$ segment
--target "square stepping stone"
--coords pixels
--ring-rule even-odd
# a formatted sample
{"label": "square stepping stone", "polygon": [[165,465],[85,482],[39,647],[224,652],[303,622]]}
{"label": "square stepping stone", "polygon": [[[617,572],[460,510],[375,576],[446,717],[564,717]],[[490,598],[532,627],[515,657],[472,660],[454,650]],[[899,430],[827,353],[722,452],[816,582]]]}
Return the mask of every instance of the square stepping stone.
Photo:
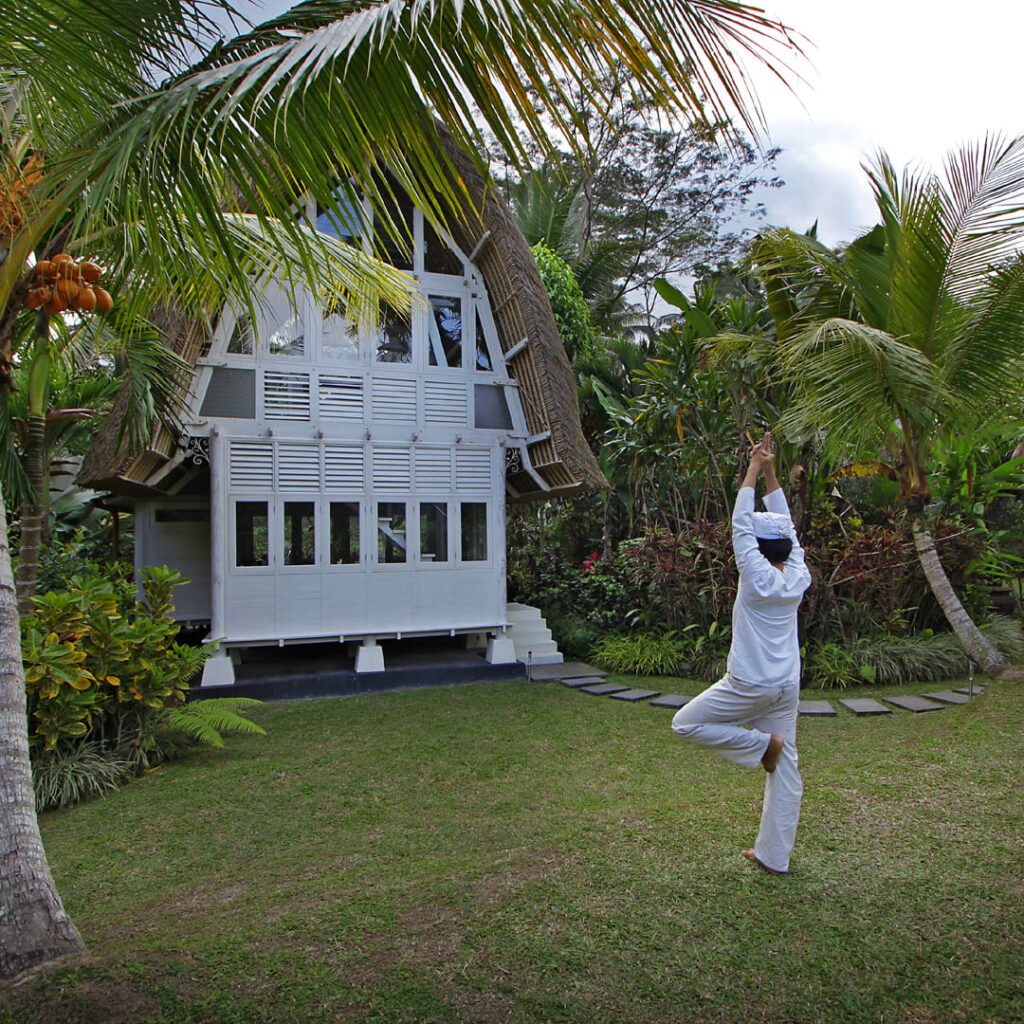
{"label": "square stepping stone", "polygon": [[642,689],[631,689],[620,692],[611,694],[612,698],[622,700],[634,702],[648,699],[659,696],[659,691],[655,691]]}
{"label": "square stepping stone", "polygon": [[924,712],[944,709],[946,705],[917,696],[896,696],[882,698],[888,703],[900,708],[914,712]]}
{"label": "square stepping stone", "polygon": [[588,693],[594,695],[609,695],[626,691],[629,687],[614,683],[603,683],[596,685],[585,686],[580,689],[580,692]]}
{"label": "square stepping stone", "polygon": [[844,699],[840,699],[839,703],[858,716],[891,714],[891,710],[875,700],[866,698],[848,698]]}
{"label": "square stepping stone", "polygon": [[970,699],[968,695],[949,690],[941,691],[923,694],[926,698],[942,702],[947,704],[960,705],[969,703]]}
{"label": "square stepping stone", "polygon": [[671,694],[662,696],[657,699],[650,702],[650,706],[678,709],[684,706],[692,699],[691,696]]}
{"label": "square stepping stone", "polygon": [[829,701],[825,700],[800,700],[798,707],[798,714],[808,716],[836,716],[837,712]]}
{"label": "square stepping stone", "polygon": [[985,691],[985,685],[977,684],[973,687],[973,691],[970,687],[960,687],[955,689],[954,692],[970,696],[972,693],[976,696]]}
{"label": "square stepping stone", "polygon": [[579,677],[561,679],[562,684],[571,688],[578,688],[590,685],[595,685],[603,682],[605,677],[592,675]]}
{"label": "square stepping stone", "polygon": [[560,680],[585,676],[597,676],[603,679],[607,673],[603,670],[581,662],[566,662],[555,664],[541,664],[533,665],[531,669],[531,678],[536,681]]}

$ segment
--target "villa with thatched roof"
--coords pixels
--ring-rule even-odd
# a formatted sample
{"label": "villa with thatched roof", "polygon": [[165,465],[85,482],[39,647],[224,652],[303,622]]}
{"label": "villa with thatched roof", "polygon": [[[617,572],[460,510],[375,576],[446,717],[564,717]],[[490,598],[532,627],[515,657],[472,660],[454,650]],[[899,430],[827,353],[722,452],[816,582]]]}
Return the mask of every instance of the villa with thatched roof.
{"label": "villa with thatched roof", "polygon": [[[425,301],[411,318],[385,314],[376,330],[360,329],[269,282],[254,318],[226,310],[213,328],[168,313],[159,325],[172,346],[195,370],[182,404],[180,437],[162,427],[142,452],[118,443],[117,407],[87,457],[78,480],[135,512],[136,566],[168,564],[192,581],[178,591],[178,615],[219,641],[219,654],[208,663],[204,685],[234,682],[232,654],[256,645],[354,641],[356,672],[384,669],[379,639],[464,635],[485,647],[492,664],[516,660],[505,590],[505,504],[600,488],[605,483],[580,430],[575,384],[532,253],[511,217],[462,154],[452,153],[478,211],[453,218],[452,237],[440,238],[411,203],[402,209],[414,246],[394,261],[414,275]],[[311,204],[307,216],[322,230],[339,232],[335,221]]]}

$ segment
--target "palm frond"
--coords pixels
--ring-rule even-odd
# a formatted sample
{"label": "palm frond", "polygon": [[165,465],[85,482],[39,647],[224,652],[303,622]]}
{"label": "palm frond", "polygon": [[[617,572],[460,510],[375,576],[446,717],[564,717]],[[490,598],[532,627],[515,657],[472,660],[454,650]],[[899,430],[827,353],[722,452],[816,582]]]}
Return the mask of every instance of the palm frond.
{"label": "palm frond", "polygon": [[898,433],[895,423],[926,423],[943,390],[933,366],[918,350],[875,328],[854,321],[833,319],[814,326],[780,348],[780,361],[786,382],[794,389],[795,401],[782,419],[783,433],[798,435],[810,430],[822,432],[828,455],[877,451],[881,446],[891,446]]}
{"label": "palm frond", "polygon": [[[0,13],[0,39],[17,40],[24,27],[16,15],[26,11],[41,43],[22,52],[15,43],[0,47],[0,66],[32,84],[25,120],[49,117],[41,140],[55,139],[47,167],[54,210],[64,210],[70,199],[88,190],[89,202],[77,205],[74,237],[118,220],[145,226],[134,247],[137,260],[158,262],[188,237],[202,255],[234,251],[222,212],[226,196],[268,220],[278,219],[302,252],[308,246],[289,210],[297,190],[307,189],[319,196],[330,196],[339,181],[381,199],[380,166],[388,167],[396,183],[438,224],[467,198],[434,127],[438,117],[466,152],[482,152],[484,128],[490,129],[514,159],[525,161],[522,134],[546,138],[542,114],[568,130],[565,88],[551,72],[564,67],[573,84],[600,90],[602,71],[621,62],[641,89],[680,114],[717,123],[728,107],[753,118],[756,107],[740,69],[740,58],[777,65],[775,56],[796,52],[787,29],[750,7],[727,0],[626,0],[618,5],[588,0],[476,0],[412,0],[406,3],[344,4],[313,1],[210,51],[195,69],[148,90],[145,75],[129,73],[150,56],[139,32],[112,32],[104,47],[84,45],[77,29],[96,7],[129,19],[124,2],[102,5],[99,0],[66,0],[77,17],[45,19],[66,1],[18,0]],[[43,59],[52,52],[56,66],[87,88],[115,62],[116,101],[82,104],[88,115],[72,125],[53,114],[57,74]],[[170,0],[157,0],[162,16],[154,41],[183,31]],[[157,64],[159,72],[174,70],[176,59]],[[237,290],[242,292],[242,269],[233,270]]]}

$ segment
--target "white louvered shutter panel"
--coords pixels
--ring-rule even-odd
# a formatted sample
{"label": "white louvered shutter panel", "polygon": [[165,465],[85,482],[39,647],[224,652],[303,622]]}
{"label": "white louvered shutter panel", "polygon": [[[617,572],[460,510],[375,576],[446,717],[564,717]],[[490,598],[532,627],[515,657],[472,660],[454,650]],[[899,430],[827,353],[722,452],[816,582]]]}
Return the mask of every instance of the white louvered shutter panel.
{"label": "white louvered shutter panel", "polygon": [[373,486],[376,490],[407,491],[411,488],[411,451],[405,448],[377,448],[373,455]]}
{"label": "white louvered shutter panel", "polygon": [[264,375],[264,414],[267,419],[310,420],[310,382],[309,375],[304,373],[284,373],[267,371]]}
{"label": "white louvered shutter panel", "polygon": [[373,382],[372,413],[374,421],[385,423],[417,423],[417,388],[415,379],[410,379],[383,377],[374,377]]}
{"label": "white louvered shutter panel", "polygon": [[452,488],[452,452],[448,449],[436,449],[426,448],[415,451],[415,484],[417,492],[450,492]]}
{"label": "white louvered shutter panel", "polygon": [[364,453],[362,447],[352,446],[328,445],[324,451],[324,462],[325,484],[328,491],[358,492],[364,489]]}
{"label": "white louvered shutter panel", "polygon": [[424,417],[426,423],[446,424],[464,426],[467,422],[468,409],[466,385],[461,382],[429,381],[424,384]]}
{"label": "white louvered shutter panel", "polygon": [[492,486],[491,477],[491,451],[486,449],[456,449],[456,488],[459,493],[482,492],[489,492]]}
{"label": "white louvered shutter panel", "polygon": [[273,485],[273,451],[270,442],[243,442],[235,441],[230,443],[229,468],[230,485],[234,489],[271,489]]}
{"label": "white louvered shutter panel", "polygon": [[319,446],[279,443],[277,450],[277,489],[288,491],[320,491],[320,451]]}
{"label": "white louvered shutter panel", "polygon": [[335,375],[320,375],[318,390],[319,414],[321,418],[355,422],[362,422],[364,418],[364,391],[362,378],[358,377]]}

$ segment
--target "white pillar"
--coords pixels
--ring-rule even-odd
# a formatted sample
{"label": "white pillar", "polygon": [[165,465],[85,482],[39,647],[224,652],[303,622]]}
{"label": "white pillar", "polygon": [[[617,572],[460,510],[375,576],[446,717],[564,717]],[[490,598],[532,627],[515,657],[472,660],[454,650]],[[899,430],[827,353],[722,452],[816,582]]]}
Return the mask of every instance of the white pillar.
{"label": "white pillar", "polygon": [[486,661],[491,664],[510,664],[517,661],[514,645],[512,640],[505,631],[490,639],[487,646]]}
{"label": "white pillar", "polygon": [[379,672],[385,671],[383,651],[374,637],[366,637],[357,652],[355,666],[356,673]]}

